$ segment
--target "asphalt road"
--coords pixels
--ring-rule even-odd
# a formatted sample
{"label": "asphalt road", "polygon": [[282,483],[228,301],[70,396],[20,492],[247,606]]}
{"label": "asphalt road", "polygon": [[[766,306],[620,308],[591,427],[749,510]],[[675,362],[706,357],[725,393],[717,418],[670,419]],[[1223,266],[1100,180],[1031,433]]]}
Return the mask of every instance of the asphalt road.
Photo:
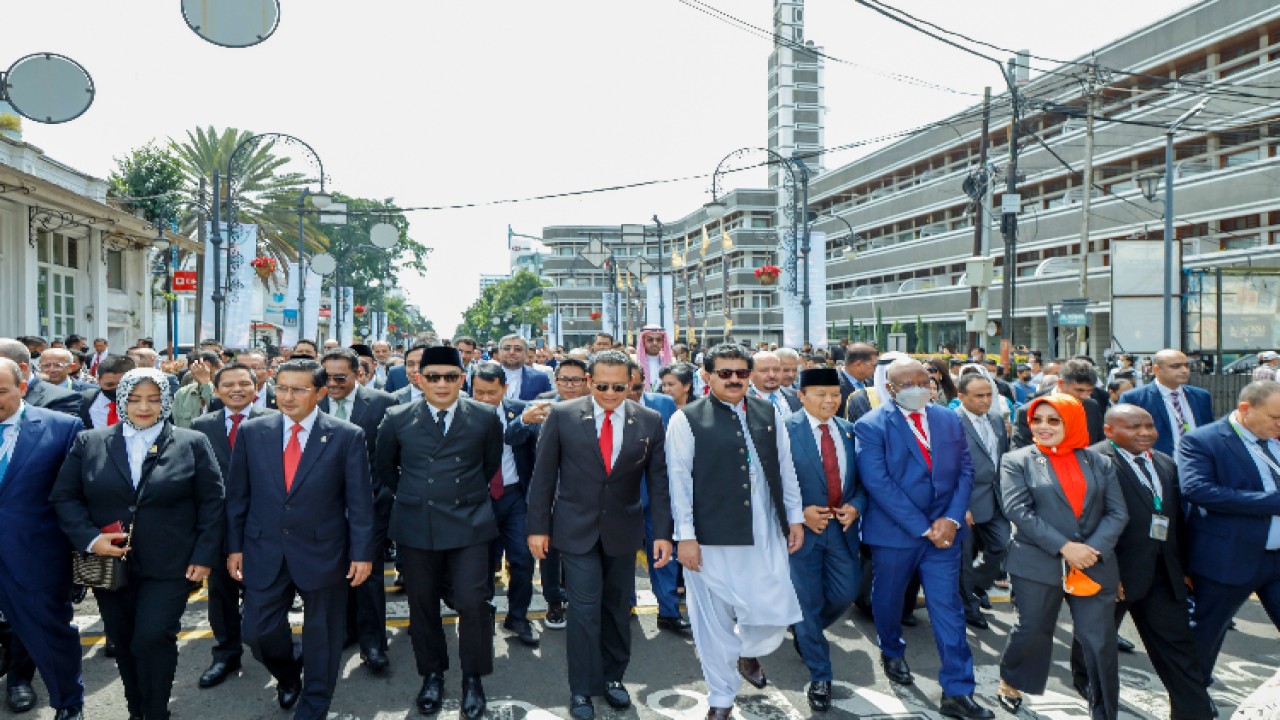
{"label": "asphalt road", "polygon": [[[872,623],[853,612],[830,629],[836,678],[833,717],[886,718],[935,718],[940,692],[935,676],[939,665],[925,609],[918,610],[919,627],[905,629],[908,660],[917,679],[914,687],[893,686],[879,670]],[[656,630],[656,609],[641,568],[639,606],[633,625],[633,658],[626,679],[635,709],[615,713],[599,698],[595,704],[599,719],[639,717],[647,719],[699,720],[706,712],[706,691],[691,640]],[[209,662],[213,641],[208,630],[203,593],[194,595],[184,618],[178,672],[171,703],[174,718],[282,719],[289,716],[275,704],[274,684],[267,672],[246,653],[243,672],[215,689],[200,690],[196,681]],[[528,649],[498,628],[496,672],[485,680],[490,717],[503,720],[568,718],[564,630],[545,630],[540,648]],[[407,608],[402,594],[388,594],[391,671],[377,678],[363,667],[354,648],[347,651],[330,718],[367,720],[418,717],[412,703],[420,685],[407,633]],[[1212,693],[1227,719],[1234,707],[1280,667],[1280,647],[1276,631],[1256,601],[1251,601],[1238,617],[1238,629],[1230,633],[1216,674],[1218,682]],[[744,684],[737,710],[741,720],[781,720],[812,715],[804,698],[807,672],[788,642],[763,661],[770,684],[761,692]],[[114,662],[102,654],[102,629],[92,597],[76,609],[85,647],[86,718],[127,718],[127,711]],[[1168,718],[1168,700],[1129,622],[1121,632],[1140,646],[1136,653],[1121,655],[1123,718]],[[1064,611],[1055,646],[1055,667],[1046,695],[1027,698],[1021,717],[1058,720],[1089,718],[1084,702],[1072,691],[1066,663],[1069,649],[1069,618]],[[1008,717],[995,703],[997,663],[1013,618],[1012,606],[997,596],[989,631],[969,631],[978,677],[978,700],[996,711],[998,717]],[[461,675],[455,670],[446,675],[446,704],[441,718],[457,718]],[[25,717],[51,720],[54,712],[43,705],[47,696],[36,680],[42,706]],[[540,619],[545,606],[536,592],[531,615]],[[447,629],[451,650],[456,651],[455,625]],[[499,623],[506,599],[498,597]]]}

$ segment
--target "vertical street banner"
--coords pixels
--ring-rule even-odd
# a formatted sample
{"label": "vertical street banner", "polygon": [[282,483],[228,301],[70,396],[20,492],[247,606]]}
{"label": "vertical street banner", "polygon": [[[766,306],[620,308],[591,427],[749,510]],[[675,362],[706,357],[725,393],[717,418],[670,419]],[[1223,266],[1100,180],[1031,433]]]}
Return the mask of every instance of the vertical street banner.
{"label": "vertical street banner", "polygon": [[[644,325],[661,325],[672,342],[677,342],[675,310],[674,275],[651,275],[645,278],[645,320]],[[661,277],[661,295],[665,297],[665,311],[660,319],[659,297],[659,281]]]}
{"label": "vertical street banner", "polygon": [[[251,263],[256,253],[258,226],[241,224],[235,225],[235,237],[228,236],[226,224],[222,224],[222,249],[221,268],[224,287],[223,326],[225,333],[221,338],[224,347],[244,350],[252,344],[253,299],[255,285],[259,283]],[[215,288],[214,260],[216,256],[212,240],[206,239],[203,260],[204,277],[209,279],[201,290],[202,313],[201,318],[201,338],[215,338],[221,335],[214,326],[215,314],[212,296]],[[212,235],[211,224],[206,224],[206,238]]]}
{"label": "vertical street banner", "polygon": [[322,276],[308,269],[305,296],[305,317],[299,319],[298,304],[298,284],[299,276],[296,263],[290,263],[288,269],[289,282],[285,294],[281,326],[283,327],[282,340],[283,345],[294,345],[300,339],[316,339],[320,307],[323,300],[322,291]]}
{"label": "vertical street banner", "polygon": [[332,310],[330,320],[330,336],[338,340],[340,347],[349,347],[353,342],[354,326],[358,319],[354,317],[354,288],[349,286],[345,286],[341,289],[342,304],[337,303],[338,294],[335,287],[330,289],[330,306]]}
{"label": "vertical street banner", "polygon": [[607,292],[602,294],[602,304],[601,327],[603,331],[611,334],[615,340],[620,339],[621,331],[620,319],[617,314],[616,293]]}
{"label": "vertical street banner", "polygon": [[[805,285],[804,268],[807,263],[809,274],[808,284],[810,297],[808,334],[809,340],[817,350],[827,348],[826,319],[826,265],[827,243],[825,233],[810,231],[810,253],[793,265],[789,263],[783,263],[783,272],[780,278],[782,288],[781,297],[783,309],[783,345],[790,348],[801,349],[805,338],[802,301]],[[796,277],[792,281],[790,267],[795,269]],[[794,287],[794,293],[787,290]]]}

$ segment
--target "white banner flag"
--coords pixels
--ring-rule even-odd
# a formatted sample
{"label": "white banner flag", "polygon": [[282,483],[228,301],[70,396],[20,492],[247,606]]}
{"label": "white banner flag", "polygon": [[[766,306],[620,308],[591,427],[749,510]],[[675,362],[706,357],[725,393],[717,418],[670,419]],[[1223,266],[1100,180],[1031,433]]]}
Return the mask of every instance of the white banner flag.
{"label": "white banner flag", "polygon": [[348,347],[353,343],[354,325],[358,320],[354,316],[354,288],[345,285],[342,289],[343,302],[340,306],[336,300],[337,296],[333,287],[330,291],[330,306],[332,310],[330,320],[330,337],[334,337],[338,340],[340,347]]}
{"label": "white banner flag", "polygon": [[804,344],[804,310],[801,302],[804,292],[804,261],[808,261],[809,275],[809,292],[811,300],[809,308],[809,340],[815,349],[827,348],[826,325],[826,234],[822,232],[810,232],[810,251],[807,258],[802,258],[796,265],[797,276],[795,284],[796,291],[792,293],[785,291],[791,284],[785,266],[779,280],[782,284],[783,326],[783,346],[799,350]]}
{"label": "white banner flag", "polygon": [[[260,283],[251,264],[256,252],[257,225],[235,225],[236,238],[229,238],[225,224],[222,224],[223,256],[220,260],[224,281],[223,326],[225,333],[221,338],[224,348],[247,349],[252,343],[253,300],[255,285]],[[212,296],[215,284],[214,261],[217,254],[211,241],[206,239],[203,270],[206,280],[203,284],[202,295],[201,338],[217,338],[220,334],[214,327],[215,314]],[[212,234],[209,224],[206,224],[206,237]]]}
{"label": "white banner flag", "polygon": [[282,345],[295,345],[300,338],[314,340],[317,336],[317,327],[322,296],[322,276],[308,269],[304,311],[305,317],[301,318],[302,330],[299,334],[298,291],[298,275],[296,263],[289,263],[289,281],[284,300],[283,321]]}
{"label": "white banner flag", "polygon": [[[675,342],[675,308],[674,277],[670,275],[651,275],[645,278],[645,289],[646,293],[645,308],[645,325],[660,325],[664,328],[668,338]],[[664,304],[660,309],[659,296],[659,280],[661,280],[661,295],[665,296]]]}
{"label": "white banner flag", "polygon": [[607,293],[602,293],[602,304],[601,327],[604,332],[611,334],[615,341],[622,340],[621,335],[621,323],[617,313],[616,298],[616,293]]}

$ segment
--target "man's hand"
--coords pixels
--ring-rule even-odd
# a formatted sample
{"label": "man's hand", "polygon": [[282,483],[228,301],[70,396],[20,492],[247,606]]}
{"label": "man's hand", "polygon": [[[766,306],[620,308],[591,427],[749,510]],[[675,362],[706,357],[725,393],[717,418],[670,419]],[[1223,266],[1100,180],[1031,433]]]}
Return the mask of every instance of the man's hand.
{"label": "man's hand", "polygon": [[966,525],[971,528],[974,524],[974,519],[971,511],[966,511],[965,518]]}
{"label": "man's hand", "polygon": [[549,549],[549,545],[550,535],[529,535],[527,543],[531,553],[537,560],[544,560]]}
{"label": "man's hand", "polygon": [[125,533],[106,533],[99,536],[93,545],[91,549],[94,554],[110,557],[124,557],[129,551],[129,547],[118,547],[112,543],[117,540],[124,540],[129,536]]}
{"label": "man's hand", "polygon": [[198,360],[191,364],[190,371],[195,382],[201,385],[208,384],[211,380],[213,373],[212,369],[206,362]]}
{"label": "man's hand", "polygon": [[1117,592],[1116,602],[1118,603],[1126,600],[1123,584],[1122,582],[1118,583]]}
{"label": "man's hand", "polygon": [[211,569],[210,567],[195,565],[188,565],[185,577],[192,582],[202,582],[210,575]]}
{"label": "man's hand", "polygon": [[355,587],[360,585],[368,579],[372,571],[372,562],[352,562],[346,577],[351,580],[350,586]]}
{"label": "man's hand", "polygon": [[822,534],[825,530],[832,516],[829,508],[813,505],[804,508],[804,525],[817,534]]}
{"label": "man's hand", "polygon": [[846,532],[858,518],[858,509],[847,503],[834,510],[834,514],[837,520]]}
{"label": "man's hand", "polygon": [[551,403],[543,403],[530,403],[521,415],[521,420],[525,425],[542,424],[550,413]]}
{"label": "man's hand", "polygon": [[687,570],[694,572],[699,572],[702,566],[702,559],[700,546],[698,542],[693,540],[687,540],[678,542],[677,550],[679,563]]}
{"label": "man's hand", "polygon": [[803,524],[791,524],[788,539],[788,553],[793,554],[802,548],[804,541],[804,528]]}
{"label": "man's hand", "polygon": [[940,517],[935,520],[931,527],[929,537],[936,547],[940,549],[946,549],[953,545],[955,536],[957,532],[956,524],[949,519],[944,517]]}
{"label": "man's hand", "polygon": [[666,566],[671,560],[673,556],[673,549],[672,542],[667,540],[655,540],[653,546],[654,568],[660,568]]}
{"label": "man's hand", "polygon": [[232,553],[228,555],[227,564],[227,569],[230,576],[237,581],[243,581],[243,576],[242,569],[243,557],[243,553]]}
{"label": "man's hand", "polygon": [[1063,558],[1074,568],[1083,570],[1093,566],[1100,557],[1100,553],[1092,547],[1080,542],[1067,542],[1059,551]]}

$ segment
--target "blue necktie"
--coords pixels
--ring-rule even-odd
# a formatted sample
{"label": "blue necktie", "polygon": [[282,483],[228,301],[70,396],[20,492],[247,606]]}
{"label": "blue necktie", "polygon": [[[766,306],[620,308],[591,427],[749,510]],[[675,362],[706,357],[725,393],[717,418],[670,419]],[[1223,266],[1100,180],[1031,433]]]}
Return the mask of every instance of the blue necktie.
{"label": "blue necktie", "polygon": [[[0,455],[0,484],[3,483],[13,452],[12,448],[8,451]],[[2,450],[5,443],[7,442],[11,427],[17,427],[12,424],[0,425],[0,450]]]}

